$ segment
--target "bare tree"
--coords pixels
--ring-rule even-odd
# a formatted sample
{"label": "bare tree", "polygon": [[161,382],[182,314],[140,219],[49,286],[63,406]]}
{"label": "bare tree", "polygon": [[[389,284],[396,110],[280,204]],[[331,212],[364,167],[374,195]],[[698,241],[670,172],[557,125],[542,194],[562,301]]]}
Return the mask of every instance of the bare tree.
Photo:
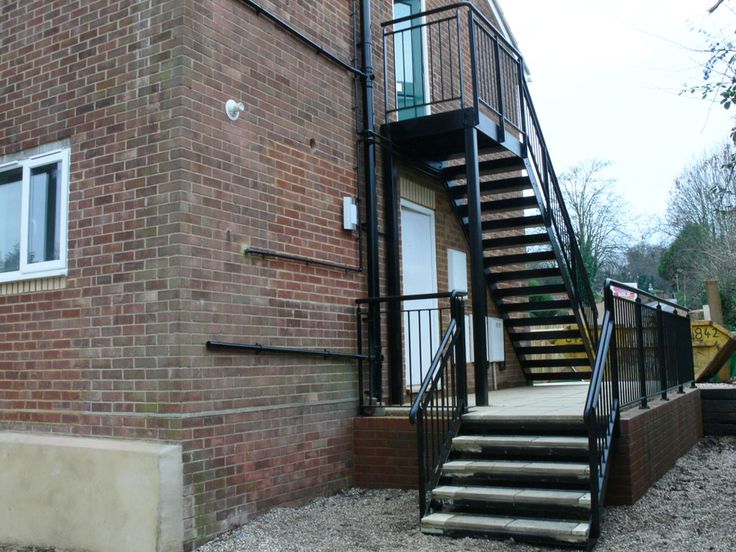
{"label": "bare tree", "polygon": [[559,176],[564,197],[592,286],[597,289],[604,271],[610,270],[618,263],[620,255],[625,249],[629,239],[624,222],[623,200],[614,192],[615,181],[606,177],[603,173],[610,163],[606,161],[594,160],[580,163]]}
{"label": "bare tree", "polygon": [[660,269],[662,276],[671,279],[675,277],[687,279],[687,287],[696,292],[687,296],[688,305],[698,307],[704,299],[704,280],[715,278],[720,280],[725,319],[731,324],[736,324],[736,170],[731,164],[723,162],[734,156],[734,148],[727,143],[714,153],[705,156],[684,171],[676,181],[670,197],[667,214],[673,235],[677,236],[664,254]]}
{"label": "bare tree", "polygon": [[726,142],[717,152],[704,156],[684,171],[676,180],[669,199],[667,218],[674,236],[689,224],[696,224],[708,229],[715,239],[736,231],[736,169],[728,163],[734,153],[733,147]]}

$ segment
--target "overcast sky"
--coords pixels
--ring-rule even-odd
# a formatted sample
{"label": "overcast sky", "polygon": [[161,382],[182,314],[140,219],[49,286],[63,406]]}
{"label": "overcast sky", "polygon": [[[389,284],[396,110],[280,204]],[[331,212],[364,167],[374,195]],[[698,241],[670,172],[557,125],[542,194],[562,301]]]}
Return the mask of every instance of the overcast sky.
{"label": "overcast sky", "polygon": [[499,0],[531,72],[531,87],[534,100],[557,173],[584,159],[611,160],[608,176],[616,179],[618,191],[630,204],[632,210],[651,222],[655,215],[663,215],[672,182],[688,164],[727,139],[733,113],[689,94],[679,94],[685,83],[700,83],[702,74],[698,60],[703,58],[687,48],[703,47],[704,41],[693,28],[715,29],[714,20],[725,20],[727,7],[722,7],[720,17],[706,14],[714,0],[569,0],[553,2],[549,0]]}

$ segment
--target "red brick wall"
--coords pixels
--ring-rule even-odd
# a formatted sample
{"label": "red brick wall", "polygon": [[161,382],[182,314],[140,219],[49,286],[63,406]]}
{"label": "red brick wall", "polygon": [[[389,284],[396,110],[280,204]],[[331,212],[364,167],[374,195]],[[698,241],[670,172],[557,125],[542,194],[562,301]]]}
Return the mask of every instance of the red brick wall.
{"label": "red brick wall", "polygon": [[[105,2],[14,0],[3,2],[0,55],[0,157],[65,139],[71,146],[68,278],[62,290],[0,296],[0,428],[183,442],[185,470],[185,537],[190,546],[276,504],[294,504],[350,484],[352,473],[352,419],[357,410],[356,367],[349,362],[208,352],[203,345],[209,339],[353,350],[355,340],[354,299],[365,295],[365,274],[242,255],[248,246],[359,266],[357,234],[342,231],[342,196],[357,196],[354,78],[235,0],[112,0]],[[286,2],[261,2],[348,61],[352,59],[352,1]],[[380,49],[380,22],[390,17],[389,2],[374,4],[374,39]],[[228,121],[222,109],[229,98],[245,101],[246,109],[237,122]],[[384,110],[377,92],[378,124]]]}
{"label": "red brick wall", "polygon": [[687,452],[703,435],[700,391],[689,389],[685,395],[671,393],[669,402],[658,400],[650,402],[650,408],[645,410],[634,407],[621,413],[620,435],[613,455],[605,502],[609,505],[629,505],[634,503],[658,480],[673,466],[677,459]]}
{"label": "red brick wall", "polygon": [[179,287],[174,260],[182,229],[177,218],[179,181],[176,134],[176,109],[183,91],[172,75],[179,64],[173,28],[181,11],[177,1],[139,1],[92,2],[23,0],[3,3],[0,57],[0,109],[4,123],[0,129],[0,157],[63,140],[72,148],[69,204],[68,275],[64,290],[0,295],[0,421],[1,427],[121,437],[178,439],[178,428],[169,419],[150,417],[179,410],[181,399],[169,369],[181,364],[174,334]]}
{"label": "red brick wall", "polygon": [[410,423],[408,416],[396,417],[374,416],[376,417],[356,417],[353,421],[353,481],[355,486],[366,488],[389,488],[416,489],[418,485],[416,434],[416,427]]}

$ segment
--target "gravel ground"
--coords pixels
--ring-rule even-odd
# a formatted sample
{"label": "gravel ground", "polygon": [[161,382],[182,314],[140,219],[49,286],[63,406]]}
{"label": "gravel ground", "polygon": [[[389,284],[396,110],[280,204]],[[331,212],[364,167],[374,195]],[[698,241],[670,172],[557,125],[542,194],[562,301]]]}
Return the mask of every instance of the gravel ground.
{"label": "gravel ground", "polygon": [[[493,551],[526,552],[541,550],[552,552],[551,548],[542,548],[505,541],[466,538],[460,539],[425,536],[417,530],[417,493],[397,490],[368,491],[360,489],[350,489],[336,496],[318,499],[303,507],[275,509],[253,521],[198,548],[196,552],[394,552],[399,550],[428,552]],[[685,456],[632,507],[605,508],[603,522],[603,533],[596,547],[596,552],[681,551],[716,551],[731,552],[736,550],[736,523],[733,518],[736,504],[736,437],[706,437]],[[4,547],[0,544],[0,552],[62,552],[58,549]]]}
{"label": "gravel ground", "polygon": [[[352,488],[336,496],[318,499],[301,508],[275,509],[253,521],[198,548],[197,552],[391,552],[400,550],[429,552],[462,551],[505,551],[526,552],[552,549],[484,539],[456,539],[426,536],[418,531],[416,493],[394,490],[369,491]],[[736,502],[736,437],[709,438],[703,440],[685,456],[633,507],[605,508],[602,533],[595,551],[729,551],[736,550],[736,524],[733,519]]]}

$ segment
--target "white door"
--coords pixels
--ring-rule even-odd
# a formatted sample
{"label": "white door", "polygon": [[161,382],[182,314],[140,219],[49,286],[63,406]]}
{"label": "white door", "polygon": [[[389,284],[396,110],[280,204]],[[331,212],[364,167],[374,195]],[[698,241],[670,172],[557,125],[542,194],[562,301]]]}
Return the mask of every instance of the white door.
{"label": "white door", "polygon": [[[402,273],[403,279],[402,294],[407,295],[437,293],[435,230],[435,223],[433,211],[402,199],[401,205]],[[403,314],[405,385],[415,392],[421,384],[439,344],[440,336],[438,304],[436,299],[425,299],[404,302],[403,307]]]}

